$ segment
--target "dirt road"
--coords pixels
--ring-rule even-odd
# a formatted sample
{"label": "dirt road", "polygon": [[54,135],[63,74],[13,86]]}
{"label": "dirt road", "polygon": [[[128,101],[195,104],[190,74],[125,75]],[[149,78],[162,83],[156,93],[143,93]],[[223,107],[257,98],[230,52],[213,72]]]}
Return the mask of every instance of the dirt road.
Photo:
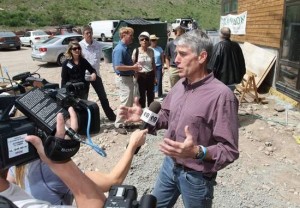
{"label": "dirt road", "polygon": [[[265,105],[257,104],[243,104],[239,110],[239,118],[240,126],[239,130],[240,138],[239,142],[240,158],[223,170],[219,171],[215,188],[214,208],[235,208],[246,207],[273,208],[300,207],[300,145],[296,143],[294,136],[300,136],[300,112],[292,108],[287,111],[290,106],[275,97],[265,95],[270,103]],[[113,124],[106,119],[100,106],[101,114],[101,133],[93,137],[95,143],[105,148],[108,155],[105,159],[86,146],[82,146],[79,153],[74,158],[75,162],[84,170],[96,170],[109,171],[120,157],[127,143],[128,135],[118,135],[113,128]],[[162,139],[163,131],[160,131],[158,136],[147,136],[147,142],[141,149],[139,153],[134,159],[132,167],[125,183],[136,186],[140,197],[145,193],[151,192],[163,156],[159,151],[157,145]],[[22,48],[22,51],[0,51],[0,65],[7,67],[11,76],[24,71],[34,72],[40,67],[39,72],[41,76],[51,82],[60,83],[60,68],[53,64],[43,64],[30,60],[30,48]],[[115,108],[120,104],[116,92],[111,64],[101,63],[100,71],[111,105]],[[89,97],[93,100],[97,101],[95,94],[92,90]],[[168,82],[164,81],[164,88],[168,90]],[[175,207],[183,207],[180,200]]]}

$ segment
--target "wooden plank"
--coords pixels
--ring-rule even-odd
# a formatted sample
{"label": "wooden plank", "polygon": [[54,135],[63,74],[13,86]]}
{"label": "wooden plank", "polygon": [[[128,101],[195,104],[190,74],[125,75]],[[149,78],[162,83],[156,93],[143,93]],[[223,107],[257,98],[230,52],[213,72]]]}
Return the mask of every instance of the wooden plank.
{"label": "wooden plank", "polygon": [[270,52],[265,49],[258,47],[248,42],[245,42],[242,46],[242,48],[245,60],[246,65],[246,69],[253,73],[254,73],[258,76],[255,77],[255,82],[258,88],[260,86],[263,80],[273,65],[275,61],[276,55]]}

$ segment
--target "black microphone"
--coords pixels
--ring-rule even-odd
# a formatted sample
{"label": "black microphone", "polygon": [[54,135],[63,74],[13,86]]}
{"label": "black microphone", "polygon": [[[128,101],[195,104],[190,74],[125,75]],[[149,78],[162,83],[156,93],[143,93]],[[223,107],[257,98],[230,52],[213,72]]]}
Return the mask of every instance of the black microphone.
{"label": "black microphone", "polygon": [[[148,129],[150,127],[154,127],[159,118],[158,113],[159,112],[161,108],[161,104],[159,102],[155,101],[153,101],[150,105],[148,109],[146,108],[144,109],[140,119],[143,121],[143,122],[140,127],[141,130]],[[140,148],[139,146],[134,153],[137,154]]]}

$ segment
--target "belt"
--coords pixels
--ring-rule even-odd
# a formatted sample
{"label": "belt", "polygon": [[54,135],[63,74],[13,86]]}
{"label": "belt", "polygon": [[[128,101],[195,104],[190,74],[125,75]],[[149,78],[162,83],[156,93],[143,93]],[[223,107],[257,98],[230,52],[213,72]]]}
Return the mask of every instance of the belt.
{"label": "belt", "polygon": [[[174,162],[174,167],[177,168],[181,169],[185,172],[194,171],[201,172],[196,170],[195,170],[191,168],[185,166],[181,164],[175,163]],[[217,173],[212,173],[212,175],[204,175],[203,173],[203,178],[210,181],[213,179],[215,179],[217,175]]]}
{"label": "belt", "polygon": [[133,74],[127,75],[123,74],[125,75],[117,74],[119,76],[131,77],[135,76]]}

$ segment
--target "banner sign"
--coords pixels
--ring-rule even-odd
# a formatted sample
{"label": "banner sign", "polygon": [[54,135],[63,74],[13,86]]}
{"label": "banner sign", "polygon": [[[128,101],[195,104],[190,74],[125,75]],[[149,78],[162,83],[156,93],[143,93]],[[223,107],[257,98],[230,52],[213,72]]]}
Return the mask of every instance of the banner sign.
{"label": "banner sign", "polygon": [[237,15],[233,15],[229,14],[225,16],[221,16],[220,23],[220,29],[223,27],[229,27],[231,30],[231,34],[239,35],[243,35],[246,34],[246,25],[247,15],[247,11]]}

